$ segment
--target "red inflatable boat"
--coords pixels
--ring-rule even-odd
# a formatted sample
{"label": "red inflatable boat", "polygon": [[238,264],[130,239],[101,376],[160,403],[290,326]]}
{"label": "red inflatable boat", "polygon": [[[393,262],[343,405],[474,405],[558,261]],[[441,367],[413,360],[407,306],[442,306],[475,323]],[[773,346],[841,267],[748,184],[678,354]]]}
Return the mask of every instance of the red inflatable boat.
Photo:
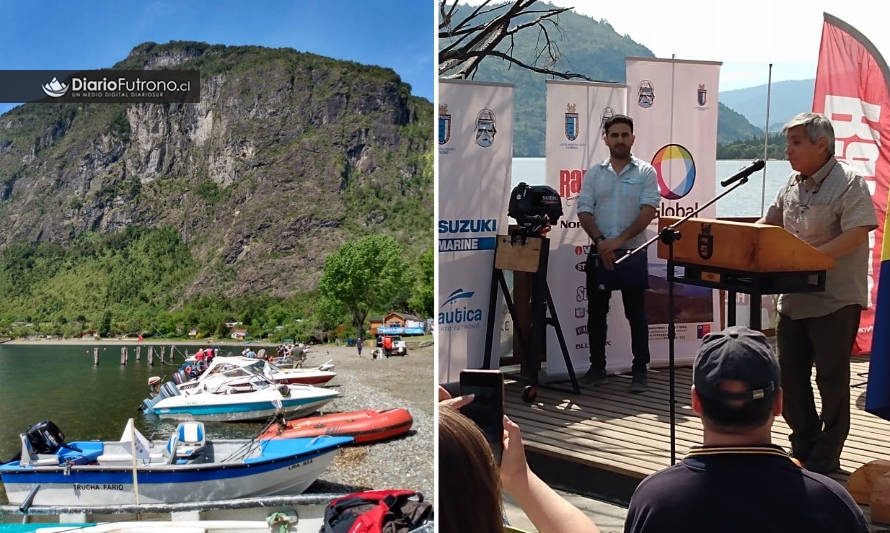
{"label": "red inflatable boat", "polygon": [[258,436],[259,439],[280,439],[326,435],[339,436],[353,436],[357,445],[387,439],[407,433],[414,421],[407,410],[399,408],[381,410],[364,410],[295,419],[288,421],[284,424],[274,424]]}

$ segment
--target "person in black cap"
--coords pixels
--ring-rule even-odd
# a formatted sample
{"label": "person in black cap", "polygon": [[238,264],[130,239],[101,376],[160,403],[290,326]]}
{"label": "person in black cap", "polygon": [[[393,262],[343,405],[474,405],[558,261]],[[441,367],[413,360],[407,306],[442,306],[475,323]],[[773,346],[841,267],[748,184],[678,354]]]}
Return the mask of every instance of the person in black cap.
{"label": "person in black cap", "polygon": [[812,531],[825,532],[865,532],[870,531],[861,510],[843,487],[827,476],[804,469],[782,448],[771,443],[771,428],[775,417],[781,414],[783,395],[779,362],[763,334],[745,327],[733,326],[720,332],[708,334],[703,340],[693,365],[692,408],[702,417],[703,445],[694,447],[681,462],[649,476],[639,484],[631,499],[625,523],[625,532],[683,531],[687,532]]}

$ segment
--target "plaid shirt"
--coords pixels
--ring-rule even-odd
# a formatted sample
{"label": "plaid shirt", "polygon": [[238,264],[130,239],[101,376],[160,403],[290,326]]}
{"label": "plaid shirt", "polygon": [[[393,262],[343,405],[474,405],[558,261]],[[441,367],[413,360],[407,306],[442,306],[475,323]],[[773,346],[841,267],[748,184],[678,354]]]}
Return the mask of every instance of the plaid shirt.
{"label": "plaid shirt", "polygon": [[[630,162],[623,168],[620,175],[616,174],[608,159],[590,168],[584,175],[577,211],[590,213],[594,216],[597,226],[607,238],[617,237],[622,231],[632,224],[638,215],[641,206],[648,205],[657,209],[660,202],[660,196],[655,169],[643,160],[631,156]],[[647,240],[644,231],[624,243],[623,248],[631,249],[641,245]]]}

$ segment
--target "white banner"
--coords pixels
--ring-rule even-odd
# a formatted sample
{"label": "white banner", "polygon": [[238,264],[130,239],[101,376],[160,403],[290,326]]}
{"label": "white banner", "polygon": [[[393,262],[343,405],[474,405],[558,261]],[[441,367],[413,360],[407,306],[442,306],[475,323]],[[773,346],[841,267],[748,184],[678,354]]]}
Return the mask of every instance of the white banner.
{"label": "white banner", "polygon": [[[501,84],[440,80],[439,85],[437,222],[438,236],[438,289],[437,348],[439,364],[439,382],[456,382],[463,368],[481,368],[483,364],[496,235],[507,233],[507,213],[512,161],[513,86]],[[502,317],[495,316],[495,342],[499,335]],[[499,353],[493,350],[491,365],[495,369],[499,363]],[[496,315],[501,315],[502,306],[498,305]]]}
{"label": "white banner", "polygon": [[[607,118],[615,114],[626,114],[627,86],[618,84],[581,82],[547,81],[546,134],[546,184],[558,191],[563,199],[564,216],[549,234],[551,241],[548,274],[548,282],[559,322],[563,332],[573,368],[582,374],[589,366],[586,283],[584,266],[590,240],[578,223],[576,203],[584,174],[592,165],[608,157],[608,149],[602,140],[602,125]],[[547,363],[541,379],[546,380],[566,377],[568,370],[554,328],[547,328]],[[629,338],[629,327],[624,319],[621,301],[618,297],[617,305],[613,305],[608,319],[610,337]],[[607,358],[610,368],[620,364],[629,366],[631,358],[615,354],[615,350],[608,349]]]}
{"label": "white banner", "polygon": [[[635,143],[632,151],[636,156],[650,162],[656,169],[662,198],[659,216],[685,216],[715,197],[719,70],[721,63],[694,61],[639,58],[627,58],[626,67],[629,96],[628,113],[634,120]],[[676,329],[675,355],[677,364],[691,363],[703,336],[719,326],[719,304],[718,291],[691,285],[674,283],[674,313]],[[650,249],[650,289],[647,294],[647,311],[650,327],[650,348],[653,366],[663,366],[668,360],[667,325],[669,321],[668,290],[666,261],[657,259],[654,244]],[[711,205],[696,216],[704,218],[716,218],[716,205]],[[649,230],[654,235],[657,230],[657,218]],[[630,351],[629,342],[623,342],[626,350]],[[696,238],[694,234],[683,238]]]}

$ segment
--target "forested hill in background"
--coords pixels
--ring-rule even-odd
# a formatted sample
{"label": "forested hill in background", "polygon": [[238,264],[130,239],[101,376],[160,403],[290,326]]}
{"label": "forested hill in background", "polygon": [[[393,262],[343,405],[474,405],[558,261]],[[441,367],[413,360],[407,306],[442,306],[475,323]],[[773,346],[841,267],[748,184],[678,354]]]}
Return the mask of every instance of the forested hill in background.
{"label": "forested hill in background", "polygon": [[[550,37],[557,43],[560,53],[559,61],[549,66],[552,70],[577,72],[599,81],[625,83],[625,57],[655,57],[651,50],[627,36],[618,35],[607,20],[599,20],[570,11],[559,14],[557,21],[561,31],[550,32]],[[545,75],[522,69],[495,58],[489,58],[481,62],[475,80],[514,84],[514,157],[539,157],[544,155],[545,135]],[[721,94],[718,123],[718,144],[728,144],[734,141],[758,139],[762,152],[763,135],[762,122],[751,123],[746,117],[748,109],[735,111],[724,105]],[[535,28],[519,31],[515,36],[513,54],[528,64],[535,64],[534,51],[540,47],[539,40],[543,38]],[[782,107],[785,100],[799,104],[803,99],[795,87],[787,98],[779,97],[780,92],[773,91],[773,119],[783,121],[793,115]],[[471,12],[472,6],[460,5],[453,20],[461,20]],[[514,21],[514,25],[532,19],[528,16]],[[765,109],[766,96],[764,90],[760,105]],[[644,42],[646,36],[635,36]],[[501,50],[506,51],[506,44],[502,44]]]}
{"label": "forested hill in background", "polygon": [[83,319],[87,328],[110,310],[118,330],[152,329],[151,320],[159,313],[202,299],[216,302],[218,307],[238,307],[234,302],[301,298],[315,289],[326,257],[348,241],[383,232],[402,244],[406,262],[412,267],[422,252],[431,253],[433,220],[432,102],[411,95],[411,89],[391,69],[336,60],[288,49],[173,42],[139,44],[115,69],[201,69],[201,103],[195,104],[25,104],[0,117],[0,322],[51,320],[55,323]]}
{"label": "forested hill in background", "polygon": [[721,102],[744,116],[750,122],[762,128],[766,121],[766,104],[768,96],[770,103],[770,121],[769,128],[770,132],[779,132],[786,121],[798,113],[811,111],[815,85],[815,79],[773,82],[770,86],[764,84],[742,89],[720,92],[720,98]]}

